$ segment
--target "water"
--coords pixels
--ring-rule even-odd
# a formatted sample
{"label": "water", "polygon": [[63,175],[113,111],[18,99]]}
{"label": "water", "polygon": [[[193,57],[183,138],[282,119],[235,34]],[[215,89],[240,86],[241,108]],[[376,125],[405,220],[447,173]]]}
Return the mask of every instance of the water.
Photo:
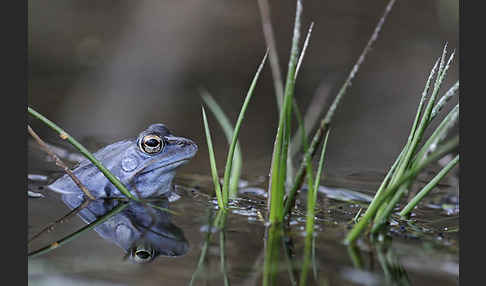
{"label": "water", "polygon": [[[178,135],[193,139],[199,146],[199,152],[190,163],[178,172],[180,198],[170,203],[170,208],[183,214],[173,218],[173,223],[183,231],[190,248],[183,257],[159,257],[149,264],[137,264],[124,259],[124,250],[92,231],[53,251],[29,260],[29,283],[36,285],[188,285],[193,277],[205,248],[204,269],[193,279],[195,285],[260,285],[264,282],[265,246],[269,232],[278,246],[283,245],[276,234],[265,227],[266,204],[263,192],[266,187],[278,117],[270,68],[265,67],[242,126],[239,139],[243,154],[243,175],[248,182],[239,201],[232,203],[223,232],[215,232],[205,245],[210,218],[218,216],[214,200],[207,195],[211,187],[210,170],[201,117],[200,87],[208,89],[231,119],[235,120],[253,74],[265,50],[258,4],[254,1],[212,1],[210,5],[203,1],[119,1],[94,4],[60,1],[45,5],[38,1],[29,1],[29,87],[28,104],[61,126],[92,151],[118,140],[133,136],[153,123],[163,122]],[[337,111],[329,139],[322,191],[318,198],[315,238],[308,273],[308,285],[379,285],[396,283],[416,285],[456,285],[458,280],[459,232],[458,182],[455,174],[446,177],[415,213],[413,224],[394,220],[387,236],[376,241],[361,240],[354,250],[341,243],[351,221],[377,189],[386,170],[397,156],[406,141],[429,70],[441,52],[445,42],[459,54],[458,35],[458,2],[451,0],[412,1],[406,5],[395,5],[376,44],[367,58]],[[296,86],[296,99],[304,115],[323,116],[314,107],[327,104],[336,94],[365,44],[385,5],[381,2],[339,1],[305,1],[303,29],[312,21],[316,25]],[[29,145],[29,208],[29,237],[46,225],[64,215],[69,209],[56,194],[46,192],[42,187],[50,180],[62,174],[53,162],[47,162],[34,143]],[[280,236],[292,250],[293,271],[288,271],[285,252],[278,248],[278,285],[291,284],[291,276],[298,282],[304,260],[305,242],[302,232],[305,222],[305,196],[301,196],[288,231]],[[285,73],[296,3],[273,1],[271,7],[280,64]],[[29,252],[47,245],[86,225],[79,217],[74,217],[33,242]],[[213,116],[208,114],[219,169],[224,165],[227,143]],[[30,120],[29,124],[41,137],[54,144],[62,144],[57,135],[37,120]],[[443,87],[448,88],[459,78],[458,64],[453,64]],[[78,160],[80,154],[56,148],[67,162]],[[436,167],[420,175],[418,187],[435,173]],[[308,107],[315,94],[321,95],[321,104]],[[221,249],[224,253],[225,275],[221,271]],[[455,96],[444,111],[459,101]],[[225,241],[224,248],[220,248],[221,233]]]}
{"label": "water", "polygon": [[[388,233],[371,241],[367,239],[360,240],[354,249],[341,243],[353,219],[380,182],[383,174],[373,173],[351,174],[347,176],[328,177],[323,181],[317,204],[315,237],[310,242],[310,256],[304,257],[305,241],[305,193],[300,196],[289,229],[283,232],[266,227],[264,219],[266,215],[266,201],[261,191],[267,187],[264,177],[250,178],[244,185],[240,199],[233,201],[225,219],[220,217],[220,229],[210,226],[218,215],[215,199],[208,195],[211,188],[211,177],[189,173],[180,173],[176,179],[176,196],[170,204],[170,209],[180,214],[172,216],[172,223],[181,230],[189,246],[186,255],[173,257],[159,256],[149,263],[139,264],[127,258],[123,249],[92,230],[85,233],[76,239],[48,253],[28,259],[29,285],[189,285],[192,279],[193,285],[262,285],[265,277],[265,262],[271,261],[275,268],[277,285],[292,285],[292,279],[299,281],[303,263],[307,258],[309,262],[307,285],[458,285],[459,264],[459,212],[457,200],[458,187],[453,176],[449,176],[414,213],[410,222],[392,220]],[[38,198],[29,198],[29,238],[46,225],[67,213],[69,209],[60,199],[59,194],[46,191],[42,186],[46,185],[45,175],[50,179],[60,175],[53,163],[44,161],[44,155],[31,145],[29,152],[29,190],[45,196]],[[56,225],[53,231],[41,236],[29,245],[29,252],[49,244],[84,226],[84,222],[77,216],[61,224]],[[267,252],[272,245],[279,256],[273,258]],[[434,174],[434,170],[429,170],[430,174],[424,174],[422,180]],[[225,268],[221,269],[222,257]]]}

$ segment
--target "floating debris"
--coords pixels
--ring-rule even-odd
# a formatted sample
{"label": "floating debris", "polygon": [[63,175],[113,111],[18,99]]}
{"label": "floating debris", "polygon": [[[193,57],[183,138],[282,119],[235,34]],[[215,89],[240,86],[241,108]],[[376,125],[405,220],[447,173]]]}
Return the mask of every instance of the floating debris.
{"label": "floating debris", "polygon": [[27,176],[28,180],[37,181],[47,181],[48,179],[48,177],[44,175],[34,174],[28,174]]}
{"label": "floating debris", "polygon": [[29,189],[28,191],[28,197],[31,198],[39,198],[46,197],[43,194],[30,191]]}

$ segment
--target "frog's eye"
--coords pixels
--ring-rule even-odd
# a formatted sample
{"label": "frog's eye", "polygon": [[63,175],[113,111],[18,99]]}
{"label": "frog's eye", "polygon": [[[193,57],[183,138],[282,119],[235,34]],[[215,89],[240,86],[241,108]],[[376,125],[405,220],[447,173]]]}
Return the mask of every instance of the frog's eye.
{"label": "frog's eye", "polygon": [[145,245],[143,246],[139,246],[133,249],[131,254],[133,259],[138,263],[145,263],[151,261],[154,257],[155,253],[152,247],[148,246],[149,245]]}
{"label": "frog's eye", "polygon": [[162,138],[156,135],[145,135],[140,142],[140,146],[139,146],[142,151],[148,154],[152,154],[160,152],[162,149],[164,144]]}

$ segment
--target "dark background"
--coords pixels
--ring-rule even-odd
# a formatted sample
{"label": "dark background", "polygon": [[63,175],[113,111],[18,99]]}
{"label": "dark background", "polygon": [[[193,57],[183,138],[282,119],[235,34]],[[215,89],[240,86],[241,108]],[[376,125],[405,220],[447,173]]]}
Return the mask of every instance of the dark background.
{"label": "dark background", "polygon": [[[231,118],[235,121],[251,80],[266,49],[257,1],[190,0],[168,1],[56,1],[28,1],[29,81],[28,104],[70,132],[74,137],[97,146],[136,135],[151,123],[163,122],[178,135],[195,139],[201,151],[184,170],[209,174],[209,165],[201,117],[199,87],[207,88]],[[437,0],[433,1],[397,1],[387,20],[379,37],[338,110],[329,140],[327,172],[337,174],[368,171],[384,171],[398,154],[406,140],[427,77],[445,42],[459,54],[459,0]],[[303,34],[311,21],[315,22],[312,38],[296,85],[296,98],[304,110],[317,89],[330,97],[336,94],[370,36],[388,1],[315,1],[304,1]],[[246,176],[267,175],[277,124],[277,110],[270,69],[267,63],[241,129],[240,140],[243,151]],[[282,69],[286,72],[296,1],[270,1],[273,25]],[[211,114],[210,121],[219,169],[223,168],[228,144]],[[51,143],[61,144],[55,133],[33,120],[29,120],[37,132]],[[457,59],[451,67],[443,92],[458,79],[459,65]],[[447,110],[457,102],[457,98],[448,104]]]}

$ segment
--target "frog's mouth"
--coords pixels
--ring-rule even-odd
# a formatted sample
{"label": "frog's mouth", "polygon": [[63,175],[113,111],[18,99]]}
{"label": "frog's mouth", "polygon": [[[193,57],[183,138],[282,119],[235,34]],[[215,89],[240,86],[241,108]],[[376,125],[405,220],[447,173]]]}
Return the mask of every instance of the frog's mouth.
{"label": "frog's mouth", "polygon": [[164,171],[164,173],[167,172],[171,171],[185,164],[190,161],[190,158],[184,158],[179,160],[166,163],[149,169],[145,169],[141,172],[139,172],[140,177],[141,176],[154,171],[155,170],[159,170],[159,169]]}
{"label": "frog's mouth", "polygon": [[171,170],[172,169],[174,169],[185,164],[189,162],[192,157],[192,156],[188,158],[183,158],[176,161],[169,162],[160,166],[156,167],[156,169],[162,168],[166,169],[170,169],[168,168],[169,166]]}

